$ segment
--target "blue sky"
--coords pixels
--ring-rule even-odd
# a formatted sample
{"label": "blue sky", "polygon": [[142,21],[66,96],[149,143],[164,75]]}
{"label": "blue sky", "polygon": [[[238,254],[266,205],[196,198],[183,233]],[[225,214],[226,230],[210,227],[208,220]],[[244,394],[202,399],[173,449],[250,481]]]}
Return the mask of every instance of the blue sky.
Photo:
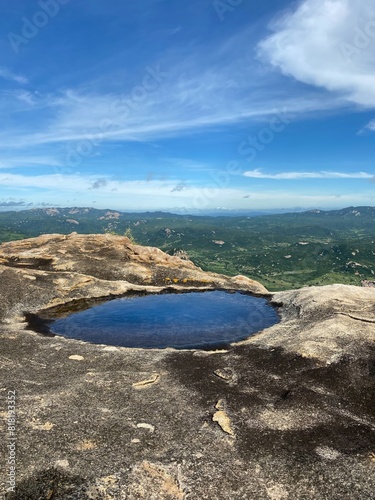
{"label": "blue sky", "polygon": [[375,8],[371,0],[308,0],[296,1],[224,0],[140,0],[136,2],[88,0],[0,0],[2,15],[0,21],[0,205],[1,209],[40,206],[89,206],[127,210],[160,210],[203,211],[217,208],[255,210],[286,208],[334,208],[352,205],[375,205]]}

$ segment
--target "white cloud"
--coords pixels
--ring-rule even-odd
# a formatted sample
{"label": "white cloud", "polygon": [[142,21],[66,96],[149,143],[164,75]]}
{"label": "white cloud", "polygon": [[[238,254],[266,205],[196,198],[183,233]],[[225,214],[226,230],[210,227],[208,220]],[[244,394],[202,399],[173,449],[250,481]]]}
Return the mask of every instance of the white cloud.
{"label": "white cloud", "polygon": [[[260,123],[284,109],[296,115],[341,108],[343,104],[342,99],[324,95],[320,90],[293,89],[292,95],[288,95],[287,89],[275,86],[273,78],[268,81],[268,75],[249,56],[249,45],[256,43],[250,30],[245,30],[219,44],[209,48],[194,47],[190,53],[183,54],[179,53],[165,54],[163,59],[152,67],[151,73],[163,74],[150,81],[150,70],[146,68],[130,81],[128,75],[124,76],[122,90],[119,81],[118,92],[107,92],[108,81],[94,86],[93,82],[87,82],[80,88],[58,91],[53,94],[36,96],[27,92],[9,93],[6,104],[0,103],[1,114],[14,110],[14,100],[25,107],[29,117],[35,116],[31,127],[20,120],[15,130],[13,123],[8,126],[5,122],[0,129],[0,147],[16,148],[23,147],[28,148],[38,145],[90,140],[95,142],[136,141],[145,141],[225,126],[241,122]],[[156,87],[145,92],[142,87],[144,81]],[[87,88],[101,89],[88,93]]]}
{"label": "white cloud", "polygon": [[[46,203],[57,206],[68,206],[79,202],[80,206],[95,206],[105,208],[114,208],[122,210],[166,210],[181,209],[187,212],[191,210],[202,210],[215,208],[219,205],[229,208],[244,209],[264,209],[286,207],[293,205],[308,208],[314,207],[329,208],[368,204],[373,205],[375,201],[375,195],[373,190],[349,193],[320,193],[312,194],[308,185],[297,191],[275,190],[258,190],[250,191],[244,186],[239,188],[229,185],[223,188],[218,187],[213,183],[204,187],[192,184],[184,185],[184,189],[176,189],[176,180],[163,181],[159,180],[151,181],[144,180],[128,181],[116,181],[109,177],[77,174],[67,175],[46,175],[30,176],[7,173],[0,174],[0,186],[11,196],[19,198],[21,195],[25,203],[35,202],[36,196],[39,204]],[[100,180],[100,188],[92,190],[93,185]]]}
{"label": "white cloud", "polygon": [[[90,141],[96,149],[106,142],[126,142],[147,141],[240,123],[264,123],[278,111],[285,109],[296,116],[341,108],[349,103],[340,95],[331,95],[319,89],[296,87],[286,80],[283,86],[276,86],[273,76],[251,60],[248,49],[256,43],[250,27],[238,33],[221,44],[208,47],[193,46],[184,54],[174,52],[166,53],[159,64],[163,75],[155,89],[143,93],[140,87],[149,70],[139,73],[131,82],[125,74],[122,89],[115,92],[106,91],[108,81],[94,86],[93,82],[87,82],[81,87],[48,94],[34,94],[21,89],[9,91],[0,102],[0,114],[4,117],[17,110],[18,122],[4,120],[0,126],[0,147],[8,150],[24,148],[28,153],[40,150],[39,146],[45,146],[46,154],[52,156],[56,151],[56,145],[67,145],[75,149],[83,142]],[[323,81],[315,84],[325,87],[324,72],[342,61],[342,70],[334,81],[346,81],[342,74],[366,84],[375,93],[375,85],[352,65],[347,65],[339,46],[326,45],[330,32],[326,23],[328,4],[338,19],[344,17],[337,5],[350,4],[345,0],[306,0],[299,9],[300,14],[287,14],[277,25],[275,34],[261,44],[263,54],[277,66],[303,81],[312,80],[314,74]],[[308,30],[308,15],[311,15],[311,25]],[[101,89],[88,93],[87,88]],[[358,0],[351,0],[356,5],[363,4]],[[326,7],[322,15],[318,7]],[[364,67],[367,71],[370,61]],[[22,80],[23,76],[13,75]]]}
{"label": "white cloud", "polygon": [[233,204],[237,200],[241,200],[246,192],[232,187],[220,188],[213,182],[205,187],[183,183],[183,189],[175,189],[179,184],[174,180],[151,180],[119,181],[103,176],[86,176],[78,174],[64,175],[59,174],[30,176],[7,173],[0,174],[0,185],[13,193],[27,193],[31,200],[35,201],[35,192],[38,192],[38,200],[43,201],[49,200],[51,195],[55,204],[64,203],[64,199],[78,194],[80,203],[92,206],[93,198],[104,207],[140,209],[159,209],[165,207],[172,207],[202,209],[216,206],[219,199],[228,204]]}
{"label": "white cloud", "polygon": [[18,90],[20,91],[14,91],[8,94],[11,95],[16,99],[23,103],[25,103],[31,106],[34,106],[36,102],[35,96],[36,95],[28,91],[22,90]]}
{"label": "white cloud", "polygon": [[2,78],[6,80],[13,81],[19,84],[24,85],[28,83],[28,79],[22,75],[17,74],[8,68],[1,66],[0,67],[0,78]]}
{"label": "white cloud", "polygon": [[256,169],[251,171],[246,171],[243,175],[247,177],[261,179],[289,180],[304,179],[373,179],[374,174],[370,174],[365,172],[345,173],[339,172],[321,171],[315,172],[284,172],[276,174],[269,174],[263,173],[260,169]]}
{"label": "white cloud", "polygon": [[[57,192],[73,192],[78,191],[82,192],[95,190],[96,197],[100,193],[111,193],[116,192],[116,195],[149,196],[170,196],[173,190],[176,186],[176,180],[148,180],[122,181],[114,180],[106,176],[74,174],[58,174],[26,175],[16,174],[5,172],[0,174],[0,185],[4,187],[14,187],[44,189],[51,189]],[[177,198],[181,198],[182,192],[175,192],[173,196]]]}
{"label": "white cloud", "polygon": [[42,155],[36,156],[29,155],[27,156],[0,156],[0,169],[18,168],[29,167],[38,167],[42,166],[51,167],[60,167],[64,165],[59,160],[52,156],[47,155],[43,156]]}
{"label": "white cloud", "polygon": [[[130,108],[126,103],[126,96],[109,94],[93,95],[84,95],[71,91],[57,98],[50,96],[44,107],[52,117],[47,122],[43,119],[35,125],[36,131],[26,130],[12,130],[4,127],[0,137],[0,147],[27,147],[48,144],[90,140],[94,143],[113,141],[147,141],[159,138],[178,136],[185,132],[221,126],[250,120],[261,121],[285,109],[294,114],[309,112],[318,109],[338,107],[337,101],[314,97],[296,97],[284,99],[282,103],[277,99],[257,99],[252,100],[248,98],[234,99],[228,94],[225,107],[220,105],[221,99],[216,91],[202,90],[200,95],[188,95],[189,91],[179,89],[175,82],[171,82],[155,94],[151,94],[141,103],[131,103]],[[223,81],[219,74],[216,82]],[[212,99],[215,94],[220,102]]]}
{"label": "white cloud", "polygon": [[375,13],[373,1],[365,0],[303,0],[294,12],[287,12],[271,26],[274,33],[259,44],[259,54],[286,75],[293,77],[301,82],[323,88],[338,93],[353,103],[368,107],[375,107]]}
{"label": "white cloud", "polygon": [[361,132],[365,130],[375,131],[375,119],[371,120],[364,128]]}

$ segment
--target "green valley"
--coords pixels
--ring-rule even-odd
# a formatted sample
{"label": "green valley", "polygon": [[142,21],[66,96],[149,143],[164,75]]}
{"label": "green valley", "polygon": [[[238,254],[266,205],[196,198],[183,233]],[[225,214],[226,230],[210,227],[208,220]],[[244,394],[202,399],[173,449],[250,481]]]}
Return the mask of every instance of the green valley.
{"label": "green valley", "polygon": [[7,212],[0,212],[0,242],[37,236],[46,233],[56,233],[67,234],[75,231],[83,234],[108,232],[121,235],[131,235],[137,243],[157,247],[170,254],[189,258],[204,270],[231,275],[242,274],[259,281],[272,291],[335,283],[361,285],[361,280],[375,280],[375,207],[350,207],[342,210],[330,211],[313,210],[305,212],[252,217],[246,216],[227,217],[187,216],[160,212],[126,213],[88,208],[52,208]]}

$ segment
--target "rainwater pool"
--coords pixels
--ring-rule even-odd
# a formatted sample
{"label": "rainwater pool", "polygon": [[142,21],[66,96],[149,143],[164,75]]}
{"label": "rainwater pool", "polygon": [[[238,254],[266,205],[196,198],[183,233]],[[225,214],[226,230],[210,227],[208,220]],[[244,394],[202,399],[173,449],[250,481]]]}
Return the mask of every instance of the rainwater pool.
{"label": "rainwater pool", "polygon": [[238,292],[208,291],[204,292],[172,293],[125,297],[108,301],[87,309],[53,321],[49,327],[52,334],[99,344],[137,348],[164,348],[171,347],[179,349],[202,349],[219,348],[244,339],[263,329],[271,326],[280,320],[277,312],[266,299]]}

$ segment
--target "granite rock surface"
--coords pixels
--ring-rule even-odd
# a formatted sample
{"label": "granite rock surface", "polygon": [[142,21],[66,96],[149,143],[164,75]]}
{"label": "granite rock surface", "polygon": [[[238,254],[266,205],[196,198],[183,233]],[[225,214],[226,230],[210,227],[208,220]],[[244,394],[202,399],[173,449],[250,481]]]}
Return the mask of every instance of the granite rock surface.
{"label": "granite rock surface", "polygon": [[[262,285],[245,277],[231,278],[202,271],[191,262],[167,255],[156,249],[134,245],[126,238],[107,235],[52,235],[0,245],[0,433],[0,493],[7,499],[27,500],[96,499],[198,500],[205,499],[301,499],[360,500],[373,498],[375,486],[375,289],[339,285],[305,288],[270,295]],[[214,289],[241,290],[268,297],[280,312],[281,322],[243,342],[218,351],[128,349],[45,336],[33,331],[26,320],[27,314],[36,315],[53,307],[123,295],[130,291],[158,292],[172,287],[176,290]],[[16,393],[16,492],[9,492],[7,405],[9,390]]]}

